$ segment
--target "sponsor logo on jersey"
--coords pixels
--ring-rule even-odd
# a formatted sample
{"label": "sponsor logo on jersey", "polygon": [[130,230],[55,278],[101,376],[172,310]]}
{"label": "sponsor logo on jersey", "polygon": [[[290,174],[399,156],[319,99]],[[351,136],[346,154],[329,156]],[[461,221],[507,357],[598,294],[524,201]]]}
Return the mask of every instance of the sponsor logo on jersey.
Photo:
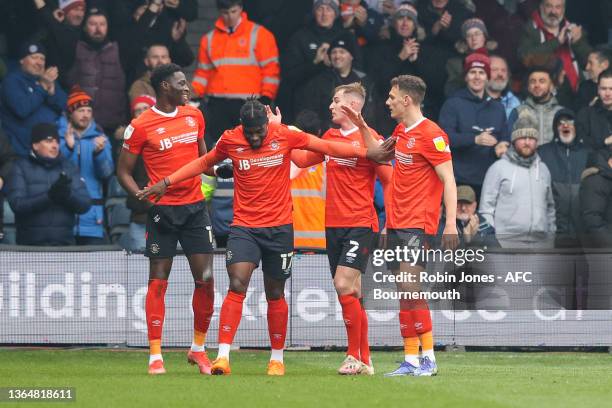
{"label": "sponsor logo on jersey", "polygon": [[[128,125],[125,130],[124,133],[124,140],[129,140],[131,137],[134,131],[134,129],[132,125]],[[128,148],[129,150],[129,145]]]}
{"label": "sponsor logo on jersey", "polygon": [[271,156],[250,159],[250,164],[254,166],[263,167],[274,167],[282,164],[284,160],[284,154],[278,154]]}
{"label": "sponsor logo on jersey", "polygon": [[400,152],[401,151],[396,150],[396,155],[395,155],[398,162],[405,165],[412,165],[413,163],[413,155]]}

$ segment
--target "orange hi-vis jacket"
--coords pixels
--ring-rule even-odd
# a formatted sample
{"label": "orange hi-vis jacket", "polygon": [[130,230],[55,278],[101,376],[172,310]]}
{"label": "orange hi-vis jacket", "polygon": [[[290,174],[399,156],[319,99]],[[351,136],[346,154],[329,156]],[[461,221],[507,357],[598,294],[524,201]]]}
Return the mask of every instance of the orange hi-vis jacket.
{"label": "orange hi-vis jacket", "polygon": [[201,97],[205,95],[222,98],[243,99],[251,97],[265,96],[271,99],[275,99],[278,89],[280,80],[280,70],[278,50],[273,34],[263,27],[249,20],[247,14],[243,12],[239,23],[232,34],[224,24],[222,18],[218,18],[215,24],[215,28],[201,37],[197,68],[194,73],[192,86],[196,94]]}
{"label": "orange hi-vis jacket", "polygon": [[325,163],[320,163],[315,166],[305,169],[295,178],[291,182],[291,189],[293,204],[294,248],[313,248],[326,249],[325,226],[326,175]]}

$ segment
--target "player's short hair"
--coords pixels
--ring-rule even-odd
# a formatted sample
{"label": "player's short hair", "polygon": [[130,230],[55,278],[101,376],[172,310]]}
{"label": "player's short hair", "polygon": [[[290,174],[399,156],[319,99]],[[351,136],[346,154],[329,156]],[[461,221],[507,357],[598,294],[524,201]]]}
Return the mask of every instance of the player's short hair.
{"label": "player's short hair", "polygon": [[161,83],[168,80],[168,78],[177,72],[181,72],[182,71],[181,67],[174,63],[170,63],[161,65],[153,69],[151,76],[151,84],[157,95],[161,88]]}
{"label": "player's short hair", "polygon": [[427,88],[426,84],[423,79],[417,76],[409,75],[401,75],[396,77],[391,80],[391,87],[395,87],[397,86],[400,91],[408,95],[413,101],[415,105],[421,105],[424,99]]}
{"label": "player's short hair", "polygon": [[358,82],[337,86],[334,90],[334,95],[340,92],[357,96],[364,102],[366,98],[366,90],[362,84]]}
{"label": "player's short hair", "polygon": [[612,78],[612,68],[609,68],[601,72],[598,78],[598,84],[600,83],[602,79]]}
{"label": "player's short hair", "polygon": [[246,100],[240,110],[240,119],[243,126],[248,128],[253,127],[257,127],[262,126],[268,122],[266,109],[264,104],[263,104],[254,97],[253,97]]}
{"label": "player's short hair", "polygon": [[243,4],[242,0],[216,0],[216,6],[218,10],[227,10],[237,5],[243,8]]}

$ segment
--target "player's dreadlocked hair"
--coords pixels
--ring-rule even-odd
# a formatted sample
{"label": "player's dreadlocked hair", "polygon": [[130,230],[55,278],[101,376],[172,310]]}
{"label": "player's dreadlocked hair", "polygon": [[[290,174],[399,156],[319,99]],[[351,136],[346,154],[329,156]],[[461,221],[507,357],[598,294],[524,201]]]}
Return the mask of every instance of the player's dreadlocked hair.
{"label": "player's dreadlocked hair", "polygon": [[173,63],[169,63],[158,66],[153,69],[151,76],[151,84],[157,94],[159,94],[160,89],[162,81],[167,81],[169,77],[173,75],[173,74],[182,70],[181,67]]}
{"label": "player's dreadlocked hair", "polygon": [[240,119],[244,127],[258,127],[263,125],[268,122],[266,109],[264,104],[258,101],[255,97],[250,97],[243,105],[240,110]]}

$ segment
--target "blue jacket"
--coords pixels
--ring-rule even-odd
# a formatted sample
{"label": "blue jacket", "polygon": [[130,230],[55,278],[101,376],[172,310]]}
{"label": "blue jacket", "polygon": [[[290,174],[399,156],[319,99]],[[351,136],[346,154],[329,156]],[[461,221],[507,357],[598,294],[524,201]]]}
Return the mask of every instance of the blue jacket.
{"label": "blue jacket", "polygon": [[[15,214],[17,231],[17,243],[21,245],[69,245],[74,244],[73,230],[75,223],[75,214],[85,213],[90,207],[91,201],[85,185],[73,163],[63,158],[61,154],[55,159],[45,159],[32,154],[27,158],[20,158],[14,163],[11,175],[7,181],[6,194],[10,205]],[[49,190],[59,177],[61,172],[65,172],[72,179],[71,193],[65,203],[59,204],[52,201],[47,194]]]}
{"label": "blue jacket", "polygon": [[3,128],[10,140],[15,153],[22,157],[28,157],[31,149],[31,130],[37,123],[54,123],[66,106],[67,96],[56,81],[54,95],[49,95],[37,82],[37,78],[26,73],[20,69],[16,69],[7,75],[3,82],[0,92],[0,116]]}
{"label": "blue jacket", "polygon": [[493,128],[492,133],[499,142],[510,140],[507,128],[505,108],[501,103],[485,95],[485,99],[481,99],[470,92],[466,87],[457,92],[444,103],[440,112],[439,123],[448,135],[453,158],[454,173],[458,184],[464,184],[481,186],[486,172],[489,167],[497,158],[493,147],[480,146],[475,144],[475,137],[487,128]]}
{"label": "blue jacket", "polygon": [[91,124],[83,133],[80,139],[76,137],[73,149],[68,148],[64,138],[68,124],[66,117],[62,116],[58,121],[58,128],[60,136],[60,148],[63,156],[75,164],[84,180],[93,204],[87,213],[77,217],[77,223],[75,227],[75,236],[104,237],[103,184],[114,174],[114,166],[110,144],[108,140],[103,150],[98,153],[94,153],[95,146],[94,139],[100,135],[104,135],[104,131],[92,120]]}

